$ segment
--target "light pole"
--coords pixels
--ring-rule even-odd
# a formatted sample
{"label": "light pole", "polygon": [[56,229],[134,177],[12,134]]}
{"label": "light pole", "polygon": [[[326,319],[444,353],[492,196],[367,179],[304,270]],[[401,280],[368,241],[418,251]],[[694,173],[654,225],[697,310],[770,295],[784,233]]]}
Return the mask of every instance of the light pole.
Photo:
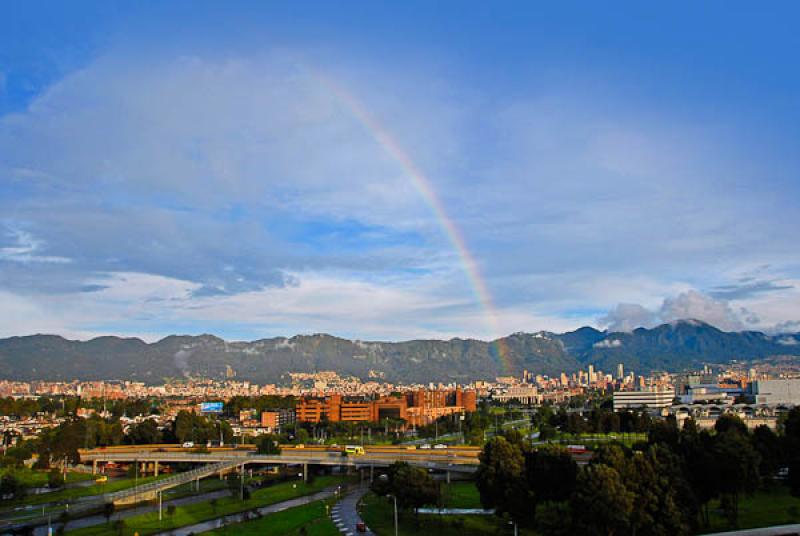
{"label": "light pole", "polygon": [[244,464],[242,464],[240,471],[240,500],[244,501]]}
{"label": "light pole", "polygon": [[136,458],[134,459],[135,469],[135,476],[134,497],[135,509],[138,509],[138,459]]}
{"label": "light pole", "polygon": [[394,505],[394,528],[395,528],[394,532],[395,536],[398,536],[398,516],[397,503],[396,496],[389,493],[388,497],[392,497]]}

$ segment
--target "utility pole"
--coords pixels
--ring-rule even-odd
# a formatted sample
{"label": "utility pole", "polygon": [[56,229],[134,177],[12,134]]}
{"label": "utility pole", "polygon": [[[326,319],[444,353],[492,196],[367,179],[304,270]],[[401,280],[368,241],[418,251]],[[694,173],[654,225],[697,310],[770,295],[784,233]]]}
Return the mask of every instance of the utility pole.
{"label": "utility pole", "polygon": [[398,536],[398,518],[397,501],[396,496],[392,495],[394,502],[394,518],[395,536]]}
{"label": "utility pole", "polygon": [[158,510],[159,518],[159,523],[162,519],[162,492],[163,491],[159,490],[158,495],[158,502],[159,512]]}
{"label": "utility pole", "polygon": [[135,469],[135,483],[134,490],[135,490],[134,494],[135,508],[138,508],[138,459],[136,458],[134,459]]}

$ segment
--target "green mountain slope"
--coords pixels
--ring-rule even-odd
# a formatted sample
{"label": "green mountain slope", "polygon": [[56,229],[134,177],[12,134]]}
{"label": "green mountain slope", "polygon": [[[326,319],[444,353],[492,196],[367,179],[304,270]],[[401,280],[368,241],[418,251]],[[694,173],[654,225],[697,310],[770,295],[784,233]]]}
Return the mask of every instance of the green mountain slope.
{"label": "green mountain slope", "polygon": [[466,381],[511,374],[518,375],[525,369],[535,373],[553,375],[563,371],[572,372],[589,364],[606,371],[612,371],[622,362],[627,369],[642,373],[655,369],[678,370],[704,363],[721,363],[733,359],[746,360],[777,355],[800,356],[800,334],[771,336],[758,332],[728,333],[699,321],[681,321],[648,329],[641,328],[629,333],[607,333],[588,327],[562,334],[540,333],[516,333],[492,342],[468,339],[373,342],[354,341],[323,334],[265,339],[249,342],[229,342],[211,335],[189,336],[171,336],[150,344],[134,338],[102,337],[83,342],[50,335],[38,335],[0,339],[0,378],[25,380],[126,379],[156,383],[168,378],[191,376],[223,379],[231,369],[238,378],[264,383],[280,381],[287,372],[308,372],[330,370],[363,378],[379,376],[391,381],[415,382]]}

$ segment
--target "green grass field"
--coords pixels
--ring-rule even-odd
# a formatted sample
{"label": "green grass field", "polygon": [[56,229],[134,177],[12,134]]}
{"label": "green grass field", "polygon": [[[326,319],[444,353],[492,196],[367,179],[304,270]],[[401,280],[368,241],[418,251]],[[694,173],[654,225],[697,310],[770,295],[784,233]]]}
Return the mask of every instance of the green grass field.
{"label": "green grass field", "polygon": [[[124,479],[110,480],[105,483],[84,487],[71,488],[37,495],[31,495],[19,500],[7,503],[6,506],[30,505],[38,505],[46,503],[62,501],[71,501],[81,497],[85,497],[118,491],[130,488],[135,485],[135,479],[131,478],[122,478]],[[140,485],[155,480],[156,476],[137,479]],[[166,474],[158,477],[158,479],[170,476]]]}
{"label": "green grass field", "polygon": [[[468,516],[440,515],[419,515],[417,520],[412,513],[405,513],[400,516],[398,534],[402,536],[415,536],[421,534],[435,534],[439,536],[488,536],[513,535],[513,527],[503,522],[495,516],[472,515]],[[393,507],[387,500],[368,493],[362,501],[362,517],[369,528],[379,536],[390,536],[394,535],[393,514]],[[532,532],[520,529],[519,534],[523,536],[534,536]]]}
{"label": "green grass field", "polygon": [[[744,529],[765,527],[778,525],[800,523],[800,498],[792,497],[785,486],[778,486],[770,490],[760,490],[750,497],[743,497],[740,503],[739,528]],[[716,532],[732,530],[719,508],[719,504],[716,500],[711,502],[710,527],[702,532]]]}
{"label": "green grass field", "polygon": [[474,481],[465,481],[463,482],[453,482],[450,484],[443,484],[441,490],[442,490],[443,504],[445,508],[482,508],[478,491]]}
{"label": "green grass field", "polygon": [[[45,487],[48,483],[48,477],[49,471],[36,470],[25,467],[26,468],[7,468],[0,470],[0,476],[10,473],[15,475],[26,487]],[[76,472],[68,472],[66,482],[71,483],[90,480],[96,477],[93,474]]]}
{"label": "green grass field", "polygon": [[[242,501],[237,498],[227,497],[218,499],[215,508],[209,501],[177,507],[173,515],[169,516],[164,513],[163,519],[159,522],[157,512],[139,515],[125,519],[126,527],[123,535],[132,535],[136,532],[143,536],[188,525],[234,513],[246,511],[316,492],[343,481],[340,476],[320,476],[313,483],[307,484],[299,481],[287,482],[254,491],[248,500]],[[67,532],[77,536],[108,536],[119,534],[111,524],[102,524]]]}
{"label": "green grass field", "polygon": [[257,520],[230,525],[221,529],[200,533],[209,536],[268,536],[299,535],[303,528],[305,536],[337,536],[339,532],[336,525],[327,517],[324,500],[312,503],[269,515]]}

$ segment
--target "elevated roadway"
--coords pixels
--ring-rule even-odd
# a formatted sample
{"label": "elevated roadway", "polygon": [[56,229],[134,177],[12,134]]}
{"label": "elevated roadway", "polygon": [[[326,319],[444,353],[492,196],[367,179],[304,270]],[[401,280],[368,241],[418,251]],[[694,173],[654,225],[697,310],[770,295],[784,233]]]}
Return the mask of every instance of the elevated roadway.
{"label": "elevated roadway", "polygon": [[450,449],[411,450],[399,448],[373,451],[368,450],[363,454],[355,454],[344,455],[338,451],[307,449],[286,449],[275,455],[260,455],[251,451],[231,449],[205,453],[197,452],[190,449],[165,451],[161,448],[146,448],[131,447],[123,448],[80,450],[81,462],[91,463],[96,472],[97,465],[107,463],[140,463],[152,468],[156,474],[162,464],[177,463],[212,464],[225,463],[232,467],[251,465],[315,465],[363,468],[388,466],[399,461],[434,470],[464,473],[474,473],[479,463],[476,452]]}

